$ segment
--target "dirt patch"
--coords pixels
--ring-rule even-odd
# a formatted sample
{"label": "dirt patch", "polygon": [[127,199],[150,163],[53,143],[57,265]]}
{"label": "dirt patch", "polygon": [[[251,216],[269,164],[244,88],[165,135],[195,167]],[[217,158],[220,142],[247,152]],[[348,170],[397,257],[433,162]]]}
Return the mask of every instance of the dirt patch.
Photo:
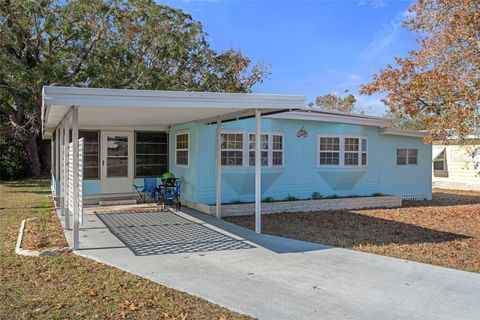
{"label": "dirt patch", "polygon": [[[388,209],[342,210],[321,211],[312,213],[291,213],[262,216],[262,227],[264,233],[302,240],[347,248],[367,252],[476,272],[480,272],[480,192],[457,191],[434,189],[433,201],[406,202],[402,208]],[[226,220],[251,229],[254,227],[254,216],[231,217]]]}
{"label": "dirt patch", "polygon": [[22,243],[21,247],[24,249],[41,251],[51,249],[68,247],[68,244],[65,238],[62,225],[58,217],[48,217],[50,218],[40,217],[42,218],[28,219],[25,225]]}

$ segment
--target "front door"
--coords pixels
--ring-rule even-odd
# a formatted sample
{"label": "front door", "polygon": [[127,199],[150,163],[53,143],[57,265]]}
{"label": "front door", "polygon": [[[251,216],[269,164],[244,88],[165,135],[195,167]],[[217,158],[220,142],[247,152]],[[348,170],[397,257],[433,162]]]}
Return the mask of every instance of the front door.
{"label": "front door", "polygon": [[133,176],[133,132],[102,132],[102,164],[101,168],[102,193],[119,193],[132,192]]}

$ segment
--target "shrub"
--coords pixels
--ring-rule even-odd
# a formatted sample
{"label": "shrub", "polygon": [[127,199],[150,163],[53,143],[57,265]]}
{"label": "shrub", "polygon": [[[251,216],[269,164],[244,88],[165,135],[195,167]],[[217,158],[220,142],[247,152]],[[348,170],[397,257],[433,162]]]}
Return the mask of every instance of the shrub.
{"label": "shrub", "polygon": [[240,204],[244,203],[240,200],[234,200],[229,203],[231,204]]}
{"label": "shrub", "polygon": [[311,198],[316,200],[317,199],[322,199],[323,197],[323,195],[319,192],[316,191],[312,193]]}
{"label": "shrub", "polygon": [[374,193],[373,192],[371,196],[373,197],[376,197],[383,196],[383,194],[378,192]]}
{"label": "shrub", "polygon": [[288,195],[285,200],[290,201],[294,201],[298,200],[298,198],[292,195],[288,194]]}
{"label": "shrub", "polygon": [[11,180],[18,179],[22,178],[26,176],[28,172],[28,165],[26,155],[23,146],[17,142],[7,139],[3,137],[0,131],[0,180]]}
{"label": "shrub", "polygon": [[38,248],[45,247],[48,243],[49,234],[48,225],[48,218],[44,215],[34,220],[33,219],[35,231],[37,235],[37,241],[36,245]]}
{"label": "shrub", "polygon": [[336,194],[334,194],[329,197],[332,199],[336,199],[340,197]]}
{"label": "shrub", "polygon": [[263,201],[263,202],[267,203],[274,202],[274,198],[270,196],[268,196],[264,198]]}

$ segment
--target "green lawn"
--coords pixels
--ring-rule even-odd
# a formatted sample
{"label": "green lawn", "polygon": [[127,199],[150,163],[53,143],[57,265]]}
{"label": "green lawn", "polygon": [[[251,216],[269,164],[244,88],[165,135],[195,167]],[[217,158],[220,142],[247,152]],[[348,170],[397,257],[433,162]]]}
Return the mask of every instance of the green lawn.
{"label": "green lawn", "polygon": [[193,319],[248,319],[246,317],[187,294],[173,290],[144,279],[72,254],[50,257],[23,257],[15,255],[14,249],[21,220],[30,217],[53,216],[52,204],[47,181],[26,181],[16,183],[0,182],[0,319],[29,319],[36,318],[49,319],[96,318],[101,319],[112,318]]}

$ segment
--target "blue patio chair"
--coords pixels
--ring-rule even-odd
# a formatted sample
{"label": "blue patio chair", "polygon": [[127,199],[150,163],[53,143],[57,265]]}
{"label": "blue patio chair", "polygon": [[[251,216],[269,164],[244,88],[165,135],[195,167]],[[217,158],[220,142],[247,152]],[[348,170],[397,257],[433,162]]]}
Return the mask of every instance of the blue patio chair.
{"label": "blue patio chair", "polygon": [[170,178],[168,179],[162,179],[162,184],[160,187],[160,191],[161,189],[160,195],[163,205],[164,205],[170,200],[175,201],[175,206],[176,210],[179,210],[181,206],[180,197],[181,183],[180,179],[176,178]]}
{"label": "blue patio chair", "polygon": [[140,201],[143,203],[155,203],[157,200],[157,194],[158,190],[157,185],[157,178],[144,178],[144,185],[142,186],[138,186],[134,184],[133,186],[139,195]]}

